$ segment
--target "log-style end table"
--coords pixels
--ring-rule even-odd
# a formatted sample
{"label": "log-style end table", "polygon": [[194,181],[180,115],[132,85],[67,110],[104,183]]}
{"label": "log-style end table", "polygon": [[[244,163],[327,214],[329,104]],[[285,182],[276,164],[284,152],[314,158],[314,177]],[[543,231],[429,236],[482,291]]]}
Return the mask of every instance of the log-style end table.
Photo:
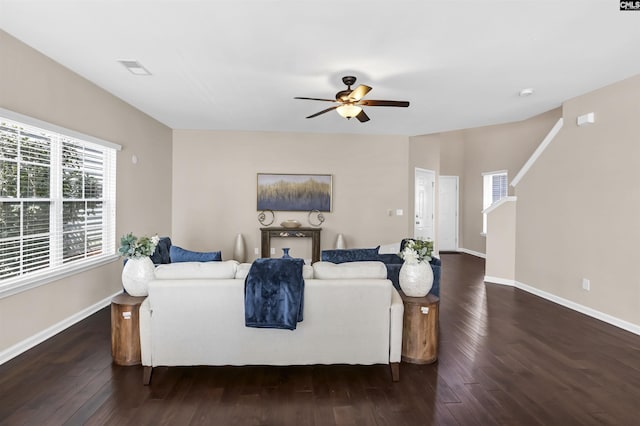
{"label": "log-style end table", "polygon": [[111,330],[112,356],[114,364],[125,366],[137,365],[141,364],[140,336],[139,327],[139,308],[145,297],[136,297],[125,294],[121,294],[113,298],[111,305]]}
{"label": "log-style end table", "polygon": [[404,304],[403,333],[401,358],[403,362],[418,364],[426,364],[436,362],[438,354],[439,312],[439,298],[430,294],[424,297],[408,297],[401,291],[399,291]]}

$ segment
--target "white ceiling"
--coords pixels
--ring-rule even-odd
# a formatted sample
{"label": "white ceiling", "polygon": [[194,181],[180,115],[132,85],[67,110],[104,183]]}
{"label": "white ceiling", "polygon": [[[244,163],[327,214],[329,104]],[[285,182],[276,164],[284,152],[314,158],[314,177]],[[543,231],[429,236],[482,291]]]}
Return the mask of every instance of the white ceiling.
{"label": "white ceiling", "polygon": [[[621,12],[616,0],[502,0],[415,1],[401,0],[211,0],[207,1],[145,0],[0,0],[0,28],[170,127],[176,129],[210,129],[415,135],[515,121],[558,107],[565,100],[640,73],[640,12]],[[309,120],[304,118],[332,104],[292,98],[298,96],[329,98],[344,88],[340,77],[354,74],[360,83],[374,87],[365,99],[410,100],[410,108],[364,107],[371,120],[366,123],[343,119],[334,111]],[[145,78],[129,73],[117,60],[137,60],[154,75]],[[530,87],[536,89],[533,96],[518,97],[519,90]]]}

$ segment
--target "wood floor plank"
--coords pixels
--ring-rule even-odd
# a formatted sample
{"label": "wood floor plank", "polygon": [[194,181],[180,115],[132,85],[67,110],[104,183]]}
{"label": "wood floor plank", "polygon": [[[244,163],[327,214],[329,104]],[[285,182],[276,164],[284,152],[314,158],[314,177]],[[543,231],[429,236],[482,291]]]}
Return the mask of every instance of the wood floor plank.
{"label": "wood floor plank", "polygon": [[110,311],[104,309],[0,367],[0,425],[48,424],[127,425],[165,424],[198,425],[367,425],[382,426],[409,425],[637,425],[640,411],[640,337],[511,287],[483,283],[484,260],[465,254],[442,255],[439,356],[435,365],[401,364],[401,382],[392,383],[388,366],[325,365],[280,367],[253,366],[241,367],[156,367],[151,386],[141,386],[142,367],[112,366],[110,351]]}

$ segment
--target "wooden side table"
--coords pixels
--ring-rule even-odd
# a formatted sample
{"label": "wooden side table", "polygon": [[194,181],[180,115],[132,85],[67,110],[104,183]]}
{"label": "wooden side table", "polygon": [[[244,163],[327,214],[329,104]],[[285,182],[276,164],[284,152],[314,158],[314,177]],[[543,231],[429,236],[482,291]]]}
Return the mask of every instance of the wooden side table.
{"label": "wooden side table", "polygon": [[111,305],[111,329],[112,357],[115,364],[124,366],[137,365],[141,364],[140,338],[139,325],[139,308],[145,297],[136,297],[125,294],[121,294],[113,298]]}
{"label": "wooden side table", "polygon": [[439,298],[430,294],[424,297],[408,297],[401,291],[399,291],[404,304],[403,331],[401,361],[417,364],[427,364],[437,361],[438,345],[439,321]]}

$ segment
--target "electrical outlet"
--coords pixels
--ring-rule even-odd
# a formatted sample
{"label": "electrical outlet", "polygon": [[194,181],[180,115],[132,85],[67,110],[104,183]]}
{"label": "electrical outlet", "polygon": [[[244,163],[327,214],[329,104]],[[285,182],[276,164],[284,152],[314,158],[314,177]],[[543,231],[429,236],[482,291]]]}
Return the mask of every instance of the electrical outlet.
{"label": "electrical outlet", "polygon": [[259,255],[259,248],[257,247],[254,248],[254,253],[255,255]]}
{"label": "electrical outlet", "polygon": [[585,278],[583,278],[582,281],[582,289],[586,291],[590,291],[590,280]]}
{"label": "electrical outlet", "polygon": [[399,216],[403,216],[404,212],[403,214],[403,209],[397,209],[396,211],[396,215]]}
{"label": "electrical outlet", "polygon": [[273,254],[271,255],[275,254],[275,248],[271,248],[270,250],[270,254]]}

